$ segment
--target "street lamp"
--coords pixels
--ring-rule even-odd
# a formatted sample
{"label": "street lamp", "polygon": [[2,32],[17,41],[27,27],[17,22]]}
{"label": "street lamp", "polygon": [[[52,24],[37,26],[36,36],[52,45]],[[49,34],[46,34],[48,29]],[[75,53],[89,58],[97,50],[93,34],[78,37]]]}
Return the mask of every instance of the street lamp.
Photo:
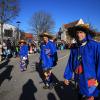
{"label": "street lamp", "polygon": [[19,21],[15,22],[17,23],[17,30],[18,36],[18,40],[20,40],[20,33],[19,26],[21,22]]}

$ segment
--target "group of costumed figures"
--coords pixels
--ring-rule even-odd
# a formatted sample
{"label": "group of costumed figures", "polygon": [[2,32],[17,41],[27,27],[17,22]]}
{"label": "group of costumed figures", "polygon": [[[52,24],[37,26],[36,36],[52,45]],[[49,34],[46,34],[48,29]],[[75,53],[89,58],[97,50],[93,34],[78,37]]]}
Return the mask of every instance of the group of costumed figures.
{"label": "group of costumed figures", "polygon": [[[100,92],[99,88],[100,82],[100,43],[93,40],[94,35],[95,37],[96,32],[88,27],[87,25],[83,24],[81,25],[75,26],[68,28],[68,34],[73,38],[77,41],[76,42],[73,47],[71,47],[69,59],[66,66],[64,74],[64,79],[65,77],[64,83],[68,86],[74,74],[74,79],[77,84],[77,86],[79,93],[79,100],[99,100],[98,97]],[[42,68],[44,77],[44,81],[45,85],[43,88],[47,88],[46,89],[50,87],[52,83],[52,68],[54,68],[57,63],[58,60],[57,55],[57,51],[55,42],[49,40],[53,37],[50,34],[46,33],[40,35],[43,41],[40,46],[40,63],[41,61],[40,67]],[[28,58],[28,47],[23,40],[20,43],[20,53],[19,51],[21,62],[20,60],[20,65],[21,71],[26,70],[26,67],[22,67],[26,64],[22,62],[25,62]]]}

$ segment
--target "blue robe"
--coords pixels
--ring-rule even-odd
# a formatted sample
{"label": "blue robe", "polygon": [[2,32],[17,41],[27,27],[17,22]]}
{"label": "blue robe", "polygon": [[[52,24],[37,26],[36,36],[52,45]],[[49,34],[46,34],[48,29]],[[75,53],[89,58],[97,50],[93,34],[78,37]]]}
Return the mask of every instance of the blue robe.
{"label": "blue robe", "polygon": [[[73,77],[72,76],[74,72],[74,77],[76,82],[78,82],[79,88],[80,95],[81,94],[87,96],[94,96],[94,97],[98,96],[99,91],[97,87],[98,87],[98,82],[100,82],[100,43],[95,42],[97,41],[89,40],[86,45],[77,47],[71,49],[70,56],[65,70],[64,77],[65,79],[69,80]],[[80,59],[81,57],[81,61]]]}
{"label": "blue robe", "polygon": [[54,43],[50,41],[48,41],[47,45],[46,43],[42,43],[40,49],[41,47],[40,58],[42,64],[41,65],[43,69],[49,69],[53,67],[54,59],[54,55],[56,51],[56,48]]}
{"label": "blue robe", "polygon": [[19,55],[22,56],[28,56],[28,45],[24,44],[26,45],[20,46],[20,48]]}
{"label": "blue robe", "polygon": [[54,52],[53,57],[53,66],[54,68],[57,64],[58,59],[57,50],[56,44],[57,43],[53,42],[54,47],[53,45]]}
{"label": "blue robe", "polygon": [[[20,67],[21,71],[25,70],[23,69],[27,67],[28,61],[28,45],[24,44],[25,45],[20,46],[19,57],[20,55]],[[23,59],[23,57],[24,57],[24,58]]]}

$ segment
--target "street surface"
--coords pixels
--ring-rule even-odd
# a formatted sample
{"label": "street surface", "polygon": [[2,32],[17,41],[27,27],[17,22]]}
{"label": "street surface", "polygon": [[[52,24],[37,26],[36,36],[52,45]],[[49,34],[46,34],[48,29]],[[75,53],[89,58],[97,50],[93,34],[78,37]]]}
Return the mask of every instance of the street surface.
{"label": "street surface", "polygon": [[11,58],[9,62],[7,62],[3,61],[0,65],[0,100],[77,100],[77,93],[73,85],[67,86],[66,87],[63,83],[63,79],[64,81],[63,75],[66,65],[69,55],[69,50],[65,50],[63,51],[58,51],[58,58],[59,58],[57,66],[53,69],[53,79],[56,84],[52,90],[50,89],[43,89],[44,84],[41,77],[41,70],[39,68],[39,63],[38,65],[39,59],[39,54],[30,54],[29,57],[29,63],[26,71],[22,72],[20,72],[19,65],[19,58]]}

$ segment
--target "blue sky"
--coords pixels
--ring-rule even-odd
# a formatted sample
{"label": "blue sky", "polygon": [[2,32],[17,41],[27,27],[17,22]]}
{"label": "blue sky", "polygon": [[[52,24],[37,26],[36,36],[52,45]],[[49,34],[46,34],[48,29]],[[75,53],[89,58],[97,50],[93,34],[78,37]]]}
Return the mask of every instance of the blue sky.
{"label": "blue sky", "polygon": [[62,25],[62,24],[66,24],[67,23],[72,22],[81,18],[86,22],[91,23],[93,27],[97,29],[99,32],[100,30],[100,0],[19,0],[20,2],[20,8],[21,10],[18,17],[17,16],[16,20],[12,23],[16,25],[16,21],[20,21],[21,22],[20,27],[20,29],[24,30],[26,32],[31,32],[31,28],[30,27],[29,22],[33,14],[38,11],[45,11],[51,14],[56,24],[55,27],[55,33],[57,32]]}

